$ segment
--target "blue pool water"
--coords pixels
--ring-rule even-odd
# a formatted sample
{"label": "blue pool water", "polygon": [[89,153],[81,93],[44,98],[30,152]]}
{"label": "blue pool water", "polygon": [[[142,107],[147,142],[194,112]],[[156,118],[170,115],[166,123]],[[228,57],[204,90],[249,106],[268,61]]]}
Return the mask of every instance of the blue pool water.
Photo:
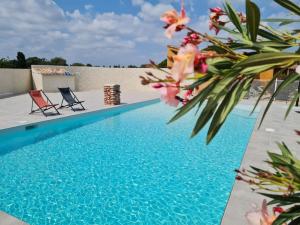
{"label": "blue pool water", "polygon": [[205,132],[191,140],[189,136],[195,120],[193,114],[171,125],[165,125],[174,113],[173,109],[160,103],[141,107],[116,109],[111,111],[79,117],[28,127],[26,129],[0,133],[0,182],[0,209],[21,219],[32,225],[51,224],[150,224],[187,224],[216,225],[220,223],[235,177],[233,170],[239,166],[254,126],[256,119],[256,114],[250,117],[248,108],[241,108],[234,111],[218,135],[209,146],[205,146]]}

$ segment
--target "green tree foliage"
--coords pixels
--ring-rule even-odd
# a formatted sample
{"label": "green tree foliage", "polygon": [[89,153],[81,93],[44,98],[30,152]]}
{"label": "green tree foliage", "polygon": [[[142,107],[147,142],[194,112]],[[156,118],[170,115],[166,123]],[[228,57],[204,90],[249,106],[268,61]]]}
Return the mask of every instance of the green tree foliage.
{"label": "green tree foliage", "polygon": [[158,67],[163,68],[167,68],[167,59],[164,60],[158,64]]}
{"label": "green tree foliage", "polygon": [[86,65],[82,63],[74,63],[70,65],[73,66],[81,66],[82,67]]}
{"label": "green tree foliage", "polygon": [[135,65],[128,65],[128,68],[139,68]]}
{"label": "green tree foliage", "polygon": [[54,59],[53,57],[50,61],[51,66],[52,65],[63,66],[67,66],[67,62],[66,59],[59,57],[55,57]]}
{"label": "green tree foliage", "polygon": [[26,58],[24,54],[25,53],[19,52],[17,54],[17,68],[27,68]]}
{"label": "green tree foliage", "polygon": [[43,58],[34,57],[30,57],[26,59],[26,63],[28,68],[29,68],[33,65],[49,65],[50,63],[47,59]]}
{"label": "green tree foliage", "polygon": [[[0,60],[0,68],[31,68],[32,65],[50,65],[67,66],[67,62],[66,59],[59,57],[52,58],[50,61],[44,58],[34,57],[30,57],[26,59],[24,53],[18,51],[16,59],[2,58]],[[85,66],[84,64],[78,63],[81,65]],[[91,67],[91,64],[87,64],[90,65]]]}
{"label": "green tree foliage", "polygon": [[8,58],[1,58],[0,61],[0,68],[17,68],[17,60],[11,60]]}

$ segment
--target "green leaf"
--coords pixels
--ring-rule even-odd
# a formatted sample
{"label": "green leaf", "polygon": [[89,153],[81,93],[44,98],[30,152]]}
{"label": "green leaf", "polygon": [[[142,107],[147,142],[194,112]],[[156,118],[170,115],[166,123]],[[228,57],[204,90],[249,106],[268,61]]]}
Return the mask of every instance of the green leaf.
{"label": "green leaf", "polygon": [[285,144],[286,143],[279,144],[281,143],[278,143],[278,147],[279,147],[281,151],[283,156],[290,158],[294,157],[293,156],[291,152]]}
{"label": "green leaf", "polygon": [[278,22],[282,25],[284,25],[296,22],[300,22],[300,19],[294,19],[278,18],[268,18],[270,19],[265,19],[261,21],[268,22]]}
{"label": "green leaf", "polygon": [[272,161],[272,163],[280,165],[289,165],[287,164],[291,163],[291,159],[289,158],[284,157],[279,154],[274,153],[270,152],[268,152],[268,154]]}
{"label": "green leaf", "polygon": [[293,2],[289,0],[273,0],[277,3],[283,7],[294,13],[298,15],[300,15],[300,7],[296,4]]}
{"label": "green leaf", "polygon": [[191,138],[198,134],[200,130],[204,127],[213,115],[218,105],[218,104],[216,101],[212,100],[208,100],[208,101],[205,108],[202,111],[199,117],[198,118],[192,133]]}
{"label": "green leaf", "polygon": [[225,3],[225,7],[224,7],[227,14],[230,20],[238,30],[241,34],[243,34],[244,37],[247,37],[242,27],[239,16],[238,16],[236,11],[233,7],[230,2],[226,1]]}
{"label": "green leaf", "polygon": [[268,65],[263,65],[248,67],[241,71],[241,73],[246,74],[258,74],[260,73],[268,70],[271,69],[277,65],[278,64],[266,64]]}
{"label": "green leaf", "polygon": [[259,45],[266,46],[274,48],[278,48],[282,49],[287,48],[294,46],[294,42],[293,45],[287,42],[277,41],[262,41],[258,43],[261,44]]}
{"label": "green leaf", "polygon": [[259,29],[258,31],[258,35],[264,38],[268,39],[272,41],[285,41],[279,36],[274,34],[269,31],[263,29]]}
{"label": "green leaf", "polygon": [[256,66],[270,64],[275,64],[282,65],[286,63],[288,61],[300,61],[300,55],[298,54],[282,52],[274,52],[272,53],[263,53],[250,56],[246,59],[236,64],[233,68],[241,67],[244,68],[252,66]]}
{"label": "green leaf", "polygon": [[274,100],[274,99],[278,94],[280,91],[284,90],[287,86],[295,81],[300,78],[300,74],[294,73],[296,74],[290,74],[288,78],[283,81],[278,87],[276,91],[274,92],[269,101],[265,110],[264,111],[263,115],[260,122],[259,127],[261,127],[263,121],[271,105]]}
{"label": "green leaf", "polygon": [[260,95],[256,101],[255,106],[254,106],[252,111],[251,113],[252,115],[255,111],[255,110],[257,107],[261,99],[266,92],[271,86],[277,78],[281,73],[282,72],[279,72],[275,73],[273,77],[264,88]]}
{"label": "green leaf", "polygon": [[300,93],[296,93],[293,98],[291,102],[290,103],[285,115],[285,118],[286,120],[291,110],[295,104],[297,100],[300,96]]}
{"label": "green leaf", "polygon": [[[235,79],[235,75],[239,73],[239,71],[235,70],[230,70],[225,76],[224,74],[224,78],[220,80],[217,80],[216,83],[212,89],[208,90],[206,94],[205,93],[205,98],[207,98],[209,102],[204,108],[201,114],[198,119],[194,129],[192,133],[191,137],[194,137],[203,127],[209,120],[211,117],[211,112],[212,114],[215,110],[218,104],[219,99],[223,97],[227,92],[228,87],[230,87],[234,81]],[[202,92],[200,94],[204,92],[202,90]],[[198,108],[200,108],[200,104]],[[206,88],[204,91],[207,90]]]}
{"label": "green leaf", "polygon": [[212,75],[209,73],[205,75],[205,76],[198,79],[193,83],[187,87],[187,91],[189,89],[193,89],[206,82],[210,80],[211,78],[212,80],[213,75]]}
{"label": "green leaf", "polygon": [[210,125],[207,137],[207,143],[209,143],[217,133],[225,121],[229,114],[238,103],[245,95],[250,87],[253,80],[252,78],[251,78],[247,80],[243,80],[242,82],[237,82],[226,95],[225,97],[219,106],[218,109],[215,114]]}
{"label": "green leaf", "polygon": [[300,197],[295,196],[293,195],[289,196],[279,195],[272,194],[262,193],[258,193],[271,199],[272,199],[284,202],[288,202],[292,204],[299,203],[300,203]]}
{"label": "green leaf", "polygon": [[251,40],[252,42],[256,42],[258,31],[260,23],[260,11],[257,5],[249,0],[246,0],[246,7],[247,25],[247,31],[249,36],[250,34]]}
{"label": "green leaf", "polygon": [[214,81],[200,93],[191,100],[188,102],[178,110],[178,113],[167,123],[171,123],[177,120],[183,116],[191,110],[199,103],[203,103],[207,96],[214,87],[217,82],[218,81]]}
{"label": "green leaf", "polygon": [[179,109],[178,113],[172,118],[171,119],[168,123],[171,123],[177,120],[183,116],[196,106],[198,103],[202,98],[201,94],[199,94],[196,96],[190,101]]}
{"label": "green leaf", "polygon": [[293,220],[293,221],[288,224],[290,225],[299,225],[300,223],[300,217],[297,218]]}
{"label": "green leaf", "polygon": [[300,215],[300,207],[299,205],[295,205],[297,206],[294,206],[286,211],[280,214],[272,224],[273,225],[282,225],[286,222],[294,220],[294,219],[299,217]]}

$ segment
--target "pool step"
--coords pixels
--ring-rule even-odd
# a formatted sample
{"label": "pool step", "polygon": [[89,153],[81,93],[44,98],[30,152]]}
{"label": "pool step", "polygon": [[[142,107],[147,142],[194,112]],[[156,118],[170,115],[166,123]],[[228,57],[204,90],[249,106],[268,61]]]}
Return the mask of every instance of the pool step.
{"label": "pool step", "polygon": [[2,211],[0,211],[0,225],[30,225],[26,223],[6,213]]}

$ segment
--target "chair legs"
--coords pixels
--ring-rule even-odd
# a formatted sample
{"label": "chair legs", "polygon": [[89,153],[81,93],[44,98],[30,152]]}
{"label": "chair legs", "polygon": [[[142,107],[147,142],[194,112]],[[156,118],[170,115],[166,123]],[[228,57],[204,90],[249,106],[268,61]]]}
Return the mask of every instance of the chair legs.
{"label": "chair legs", "polygon": [[52,109],[52,108],[56,111],[57,115],[61,115],[61,114],[55,106],[50,106],[45,108],[41,108],[33,109],[33,102],[32,100],[31,112],[28,114],[32,114],[39,111],[46,117],[48,116],[45,112],[50,109]]}
{"label": "chair legs", "polygon": [[86,110],[84,106],[83,106],[81,102],[77,102],[73,104],[69,104],[63,105],[64,99],[63,99],[59,108],[60,109],[66,107],[67,108],[71,108],[73,112],[74,111],[75,112],[76,111],[74,107],[74,106],[79,105],[81,106],[82,110]]}

